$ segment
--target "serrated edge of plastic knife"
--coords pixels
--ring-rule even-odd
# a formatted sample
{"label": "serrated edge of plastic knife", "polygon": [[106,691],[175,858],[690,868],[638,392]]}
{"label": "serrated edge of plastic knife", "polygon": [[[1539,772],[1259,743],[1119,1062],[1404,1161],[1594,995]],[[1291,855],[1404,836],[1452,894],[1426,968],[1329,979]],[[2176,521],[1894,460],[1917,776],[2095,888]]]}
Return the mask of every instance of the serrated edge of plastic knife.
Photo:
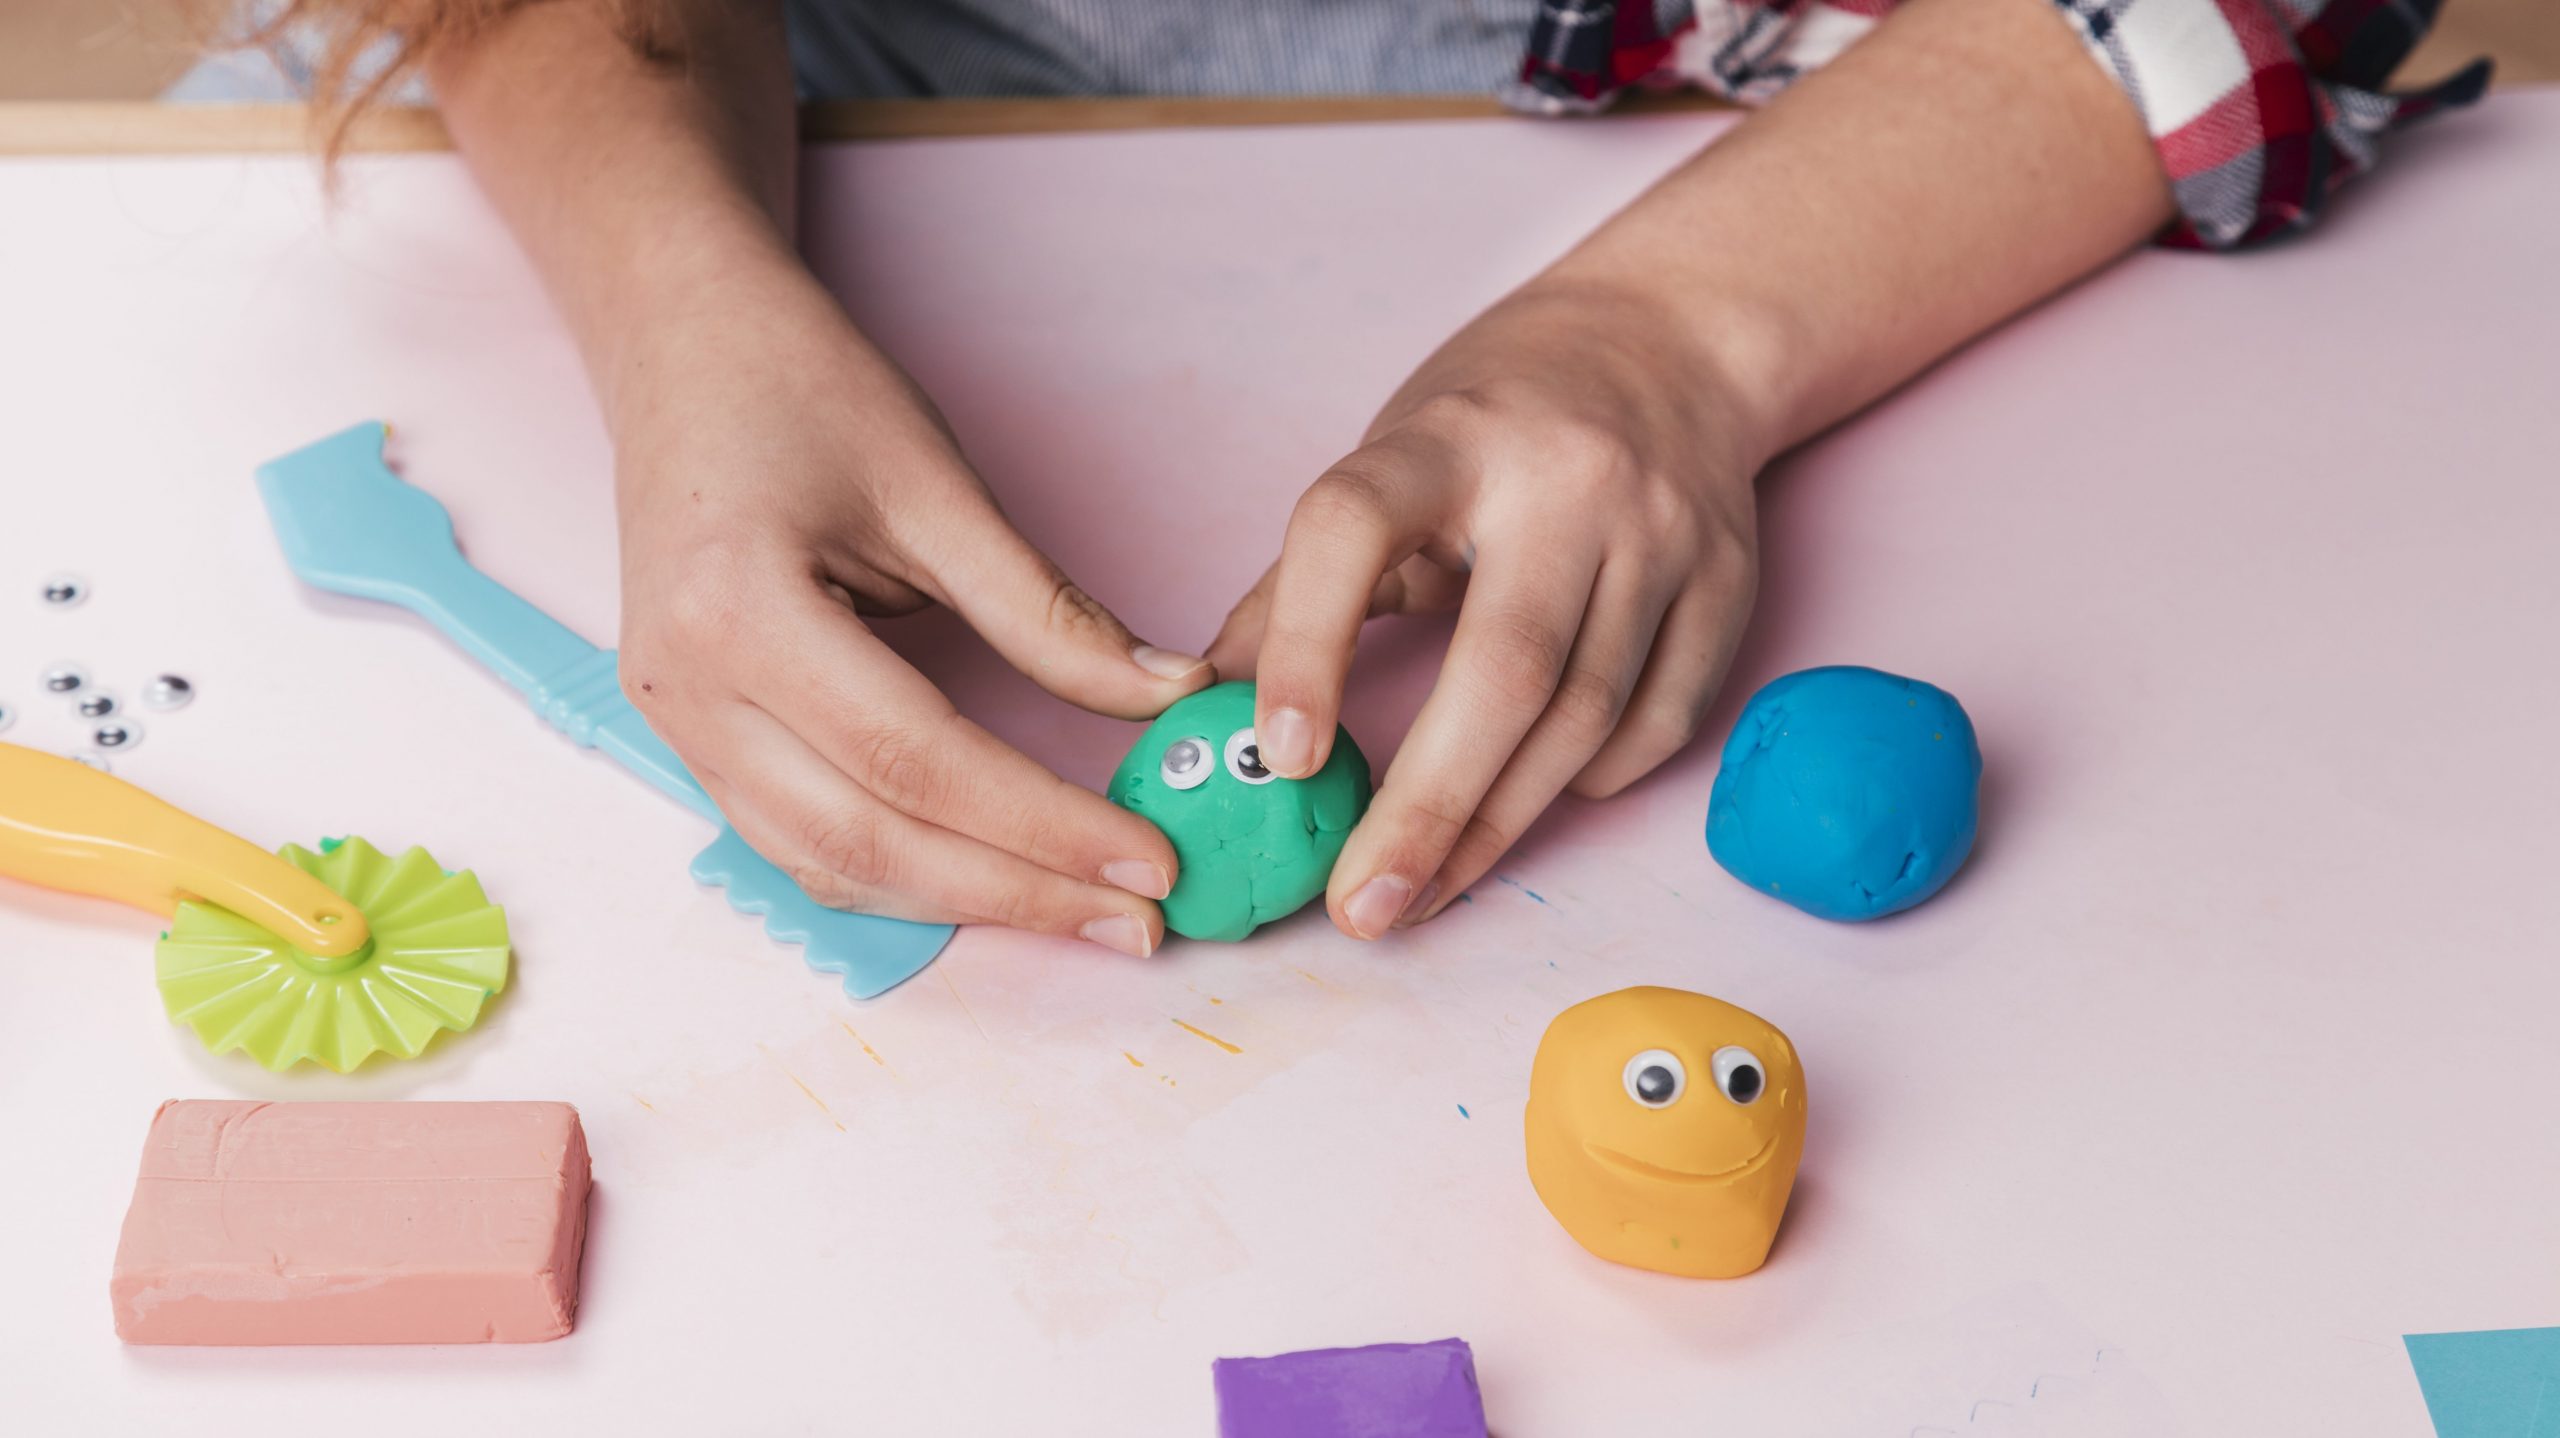
{"label": "serrated edge of plastic knife", "polygon": [[[777,942],[798,947],[807,966],[815,971],[841,976],[846,994],[858,999],[875,998],[920,973],[939,955],[955,931],[949,925],[929,925],[829,909],[816,903],[778,868],[755,853],[732,828],[725,828],[693,861],[689,872],[699,883],[721,890],[734,911],[762,917],[765,934]],[[882,953],[890,945],[876,940],[843,946],[854,951],[845,953],[819,931],[841,925],[887,928],[900,942],[921,948],[915,955]]]}

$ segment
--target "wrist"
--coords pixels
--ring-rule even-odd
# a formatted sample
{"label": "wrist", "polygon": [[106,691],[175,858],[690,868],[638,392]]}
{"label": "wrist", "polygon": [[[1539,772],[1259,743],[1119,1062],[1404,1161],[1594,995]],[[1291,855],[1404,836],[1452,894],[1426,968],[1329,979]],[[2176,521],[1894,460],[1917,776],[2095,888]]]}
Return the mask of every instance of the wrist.
{"label": "wrist", "polygon": [[607,428],[619,441],[689,389],[723,389],[715,374],[776,373],[810,361],[852,333],[851,322],[796,256],[775,238],[740,232],[682,235],[636,250],[624,281],[604,287],[613,295],[580,330],[592,381]]}
{"label": "wrist", "polygon": [[1825,357],[1818,308],[1829,288],[1799,265],[1770,262],[1741,241],[1757,233],[1752,225],[1701,195],[1694,161],[1596,230],[1533,283],[1564,282],[1615,293],[1648,310],[1671,348],[1733,406],[1733,422],[1749,435],[1753,471],[1809,437],[1838,413],[1825,392],[1838,386],[1826,377],[1837,357]]}
{"label": "wrist", "polygon": [[1669,393],[1697,421],[1687,426],[1719,450],[1701,469],[1730,476],[1747,485],[1787,442],[1785,413],[1774,378],[1783,373],[1777,327],[1740,302],[1701,301],[1647,275],[1619,273],[1575,254],[1526,284],[1504,304],[1557,310],[1606,338],[1584,350],[1617,357],[1631,370],[1622,381]]}

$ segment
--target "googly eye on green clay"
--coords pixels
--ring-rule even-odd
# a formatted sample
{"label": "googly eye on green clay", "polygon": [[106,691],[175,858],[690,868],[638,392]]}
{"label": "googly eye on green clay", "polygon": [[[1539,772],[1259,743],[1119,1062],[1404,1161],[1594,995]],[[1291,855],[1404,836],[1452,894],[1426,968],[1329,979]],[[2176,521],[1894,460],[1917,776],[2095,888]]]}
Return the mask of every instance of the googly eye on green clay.
{"label": "googly eye on green clay", "polygon": [[1206,782],[1215,769],[1208,740],[1201,737],[1185,737],[1167,746],[1159,772],[1161,782],[1174,790],[1190,790]]}
{"label": "googly eye on green clay", "polygon": [[1229,773],[1241,782],[1257,785],[1266,784],[1278,777],[1262,763],[1252,729],[1248,727],[1230,735],[1225,746],[1225,765]]}

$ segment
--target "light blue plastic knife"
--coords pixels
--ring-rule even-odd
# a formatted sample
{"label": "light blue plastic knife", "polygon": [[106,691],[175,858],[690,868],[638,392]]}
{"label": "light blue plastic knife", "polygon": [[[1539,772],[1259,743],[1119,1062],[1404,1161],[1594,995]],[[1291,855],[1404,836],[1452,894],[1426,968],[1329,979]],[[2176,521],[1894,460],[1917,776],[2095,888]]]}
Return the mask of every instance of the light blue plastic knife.
{"label": "light blue plastic knife", "polygon": [[396,604],[420,615],[527,699],[546,722],[581,746],[600,749],[638,777],[722,827],[719,836],[690,866],[695,880],[724,889],[734,909],[763,917],[766,932],[776,940],[802,946],[810,968],[842,976],[844,989],[858,999],[880,995],[923,969],[944,947],[954,929],[850,913],[821,906],[743,842],[701,787],[622,695],[614,652],[595,647],[467,562],[458,549],[450,516],[439,500],[394,475],[382,459],[387,426],[369,421],[270,462],[257,470],[258,483],[288,564],[303,581],[323,590]]}

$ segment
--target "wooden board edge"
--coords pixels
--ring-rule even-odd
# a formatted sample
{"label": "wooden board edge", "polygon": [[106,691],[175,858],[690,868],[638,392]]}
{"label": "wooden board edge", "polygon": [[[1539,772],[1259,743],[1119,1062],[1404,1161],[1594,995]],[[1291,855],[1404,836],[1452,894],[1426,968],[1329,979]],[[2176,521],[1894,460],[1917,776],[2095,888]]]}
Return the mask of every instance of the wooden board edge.
{"label": "wooden board edge", "polygon": [[[1488,95],[1368,96],[1364,97],[975,99],[823,102],[802,107],[801,133],[810,142],[1088,132],[1166,128],[1215,128],[1493,118],[1510,113]],[[169,105],[132,101],[0,102],[0,155],[130,155],[291,153],[314,149],[319,140],[309,107],[298,104]],[[430,108],[390,107],[369,112],[356,121],[345,146],[348,153],[443,151],[452,145],[440,119]],[[1621,113],[1728,109],[1723,103],[1695,93],[1629,96]]]}

